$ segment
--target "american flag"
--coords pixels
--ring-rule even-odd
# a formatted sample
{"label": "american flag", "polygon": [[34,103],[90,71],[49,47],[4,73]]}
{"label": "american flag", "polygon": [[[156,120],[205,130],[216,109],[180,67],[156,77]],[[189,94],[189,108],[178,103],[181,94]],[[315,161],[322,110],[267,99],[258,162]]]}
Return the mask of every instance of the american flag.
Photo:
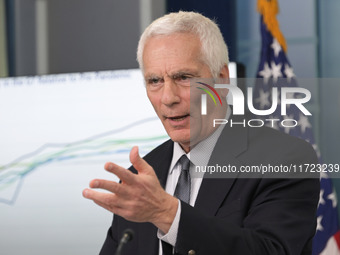
{"label": "american flag", "polygon": [[[261,15],[261,30],[262,44],[260,60],[257,75],[257,80],[255,84],[253,95],[255,109],[269,109],[272,104],[272,87],[278,88],[278,106],[275,112],[265,118],[274,119],[278,119],[281,121],[270,122],[269,125],[288,134],[302,138],[312,144],[318,155],[321,163],[320,155],[315,143],[312,126],[308,118],[294,105],[288,106],[286,116],[281,116],[280,95],[281,87],[297,87],[297,81],[292,67],[287,58],[285,48],[286,48],[284,38],[279,28],[276,18],[278,7],[276,0],[258,0],[258,8]],[[320,197],[317,212],[317,228],[313,243],[313,255],[340,255],[340,235],[337,212],[337,198],[330,179],[327,174],[322,174],[320,178]],[[279,123],[284,119],[288,125],[298,124],[294,128],[285,127]],[[296,123],[288,124],[291,120],[296,120]],[[291,97],[295,98],[299,96],[295,93]],[[265,15],[272,15],[269,18]],[[269,25],[268,21],[272,22]]]}

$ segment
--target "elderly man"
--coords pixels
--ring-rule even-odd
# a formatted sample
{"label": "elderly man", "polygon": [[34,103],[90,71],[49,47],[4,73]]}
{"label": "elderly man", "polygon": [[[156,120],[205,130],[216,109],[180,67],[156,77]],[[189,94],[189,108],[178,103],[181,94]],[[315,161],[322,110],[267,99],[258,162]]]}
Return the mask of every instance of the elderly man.
{"label": "elderly man", "polygon": [[[123,254],[243,254],[309,254],[316,224],[315,215],[319,194],[318,179],[244,178],[230,176],[226,178],[194,178],[193,171],[195,165],[226,164],[237,166],[263,163],[282,164],[315,163],[317,159],[312,148],[305,142],[268,128],[233,127],[212,125],[212,119],[227,119],[232,117],[231,109],[226,102],[227,90],[218,89],[223,107],[212,107],[208,102],[208,112],[205,116],[201,114],[200,90],[191,88],[193,80],[206,78],[228,80],[228,51],[220,31],[214,22],[198,13],[190,12],[180,12],[166,15],[156,20],[144,31],[139,42],[137,56],[140,67],[144,75],[148,97],[171,139],[155,149],[142,159],[139,155],[137,146],[131,149],[130,158],[132,165],[130,171],[110,162],[105,164],[105,169],[119,177],[120,183],[98,179],[90,181],[90,189],[84,189],[83,195],[114,214],[114,219],[100,254],[114,254],[121,236],[126,228],[134,229],[135,235],[133,239],[123,250]],[[104,193],[94,190],[99,188],[109,191]]]}

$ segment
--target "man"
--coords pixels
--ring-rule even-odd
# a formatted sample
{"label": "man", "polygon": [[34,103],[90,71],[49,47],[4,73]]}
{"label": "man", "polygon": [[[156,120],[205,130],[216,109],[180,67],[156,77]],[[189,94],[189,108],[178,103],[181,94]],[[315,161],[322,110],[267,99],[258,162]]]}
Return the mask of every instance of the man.
{"label": "man", "polygon": [[[90,184],[91,189],[85,189],[83,195],[114,214],[114,219],[100,254],[114,254],[123,231],[130,227],[135,233],[133,240],[123,249],[123,254],[271,254],[309,254],[316,224],[315,215],[319,194],[318,179],[300,179],[242,178],[242,175],[228,175],[223,178],[192,178],[194,166],[215,165],[232,165],[239,168],[243,165],[260,164],[292,164],[315,163],[317,159],[312,148],[305,142],[268,128],[259,128],[219,126],[212,125],[213,119],[227,119],[232,117],[231,108],[227,106],[226,97],[227,91],[222,89],[218,90],[223,107],[213,107],[211,101],[207,102],[207,115],[201,115],[200,90],[194,88],[202,83],[191,84],[197,79],[210,78],[216,80],[228,81],[228,51],[220,31],[214,22],[197,13],[189,12],[180,12],[167,15],[153,22],[144,32],[139,42],[137,57],[145,78],[147,95],[171,139],[150,152],[144,159],[140,158],[137,147],[131,148],[130,159],[133,166],[129,171],[111,162],[105,164],[105,169],[119,177],[120,183],[104,180],[93,180]],[[93,189],[106,189],[110,193],[102,193]],[[187,155],[192,160],[184,166],[187,161],[183,155]]]}

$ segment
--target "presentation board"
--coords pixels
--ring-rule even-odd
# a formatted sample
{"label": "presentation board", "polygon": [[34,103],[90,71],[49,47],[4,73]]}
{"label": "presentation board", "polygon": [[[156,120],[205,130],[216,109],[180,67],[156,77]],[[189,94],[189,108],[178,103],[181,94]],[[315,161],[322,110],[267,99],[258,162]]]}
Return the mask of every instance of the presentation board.
{"label": "presentation board", "polygon": [[[105,162],[111,161],[126,167],[130,166],[128,154],[133,145],[139,145],[142,156],[167,139],[167,135],[147,98],[142,75],[140,70],[111,71],[65,74],[0,79],[0,233],[0,255],[14,255],[18,254],[33,255],[81,254],[86,255],[98,254],[112,220],[112,214],[82,197],[82,190],[88,186],[90,180],[98,177],[117,181],[116,177],[103,169]],[[236,77],[236,68],[231,64],[231,76]]]}

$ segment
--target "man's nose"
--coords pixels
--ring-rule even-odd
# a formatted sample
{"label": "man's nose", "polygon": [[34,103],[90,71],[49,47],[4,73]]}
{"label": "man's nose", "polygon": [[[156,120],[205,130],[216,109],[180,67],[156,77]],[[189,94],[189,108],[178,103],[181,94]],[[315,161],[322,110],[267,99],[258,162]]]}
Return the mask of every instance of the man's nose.
{"label": "man's nose", "polygon": [[168,106],[170,106],[172,105],[180,102],[180,89],[175,82],[171,79],[165,79],[164,84],[162,96],[161,101],[164,104]]}

